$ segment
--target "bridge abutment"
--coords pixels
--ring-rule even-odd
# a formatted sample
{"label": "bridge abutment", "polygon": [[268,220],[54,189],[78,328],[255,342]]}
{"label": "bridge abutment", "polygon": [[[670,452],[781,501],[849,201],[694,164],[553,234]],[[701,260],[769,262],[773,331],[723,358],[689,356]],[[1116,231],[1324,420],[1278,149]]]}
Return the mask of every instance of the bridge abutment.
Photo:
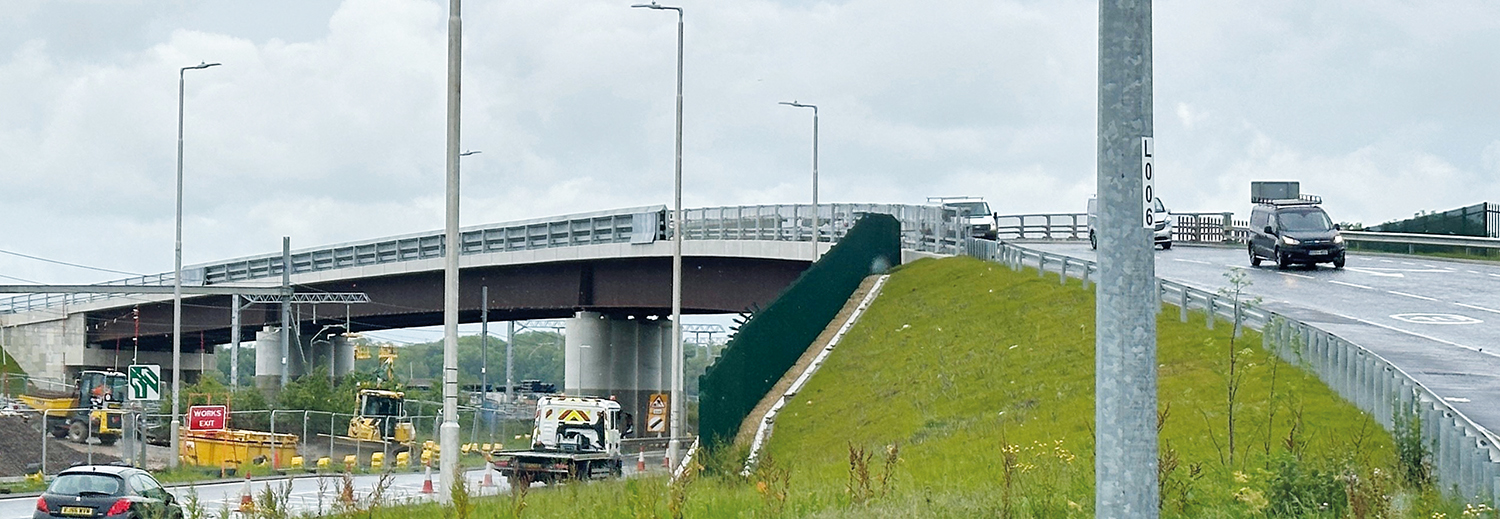
{"label": "bridge abutment", "polygon": [[[88,316],[82,312],[51,315],[44,311],[25,315],[15,324],[7,324],[0,333],[0,345],[26,374],[33,378],[69,383],[83,370],[110,370],[123,371],[131,364],[155,364],[162,367],[162,376],[167,380],[171,379],[172,356],[170,351],[150,350],[135,350],[131,340],[119,340],[102,343],[88,343]],[[213,353],[203,351],[184,336],[185,350],[181,357],[184,381],[189,383],[196,381],[202,369],[215,369],[217,360]]]}

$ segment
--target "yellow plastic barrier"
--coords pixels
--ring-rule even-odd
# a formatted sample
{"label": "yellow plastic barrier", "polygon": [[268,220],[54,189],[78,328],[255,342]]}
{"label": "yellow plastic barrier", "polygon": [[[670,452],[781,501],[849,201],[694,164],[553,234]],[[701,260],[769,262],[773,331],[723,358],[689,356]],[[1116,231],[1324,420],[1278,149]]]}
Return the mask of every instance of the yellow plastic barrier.
{"label": "yellow plastic barrier", "polygon": [[316,463],[316,467],[319,472],[324,472],[330,470],[331,460],[329,457],[320,457]]}
{"label": "yellow plastic barrier", "polygon": [[433,452],[429,449],[424,449],[420,455],[420,460],[425,466],[431,463],[433,456]]}
{"label": "yellow plastic barrier", "polygon": [[191,431],[184,429],[180,430],[181,445],[179,455],[183,462],[199,466],[220,467],[231,464],[242,466],[246,463],[284,465],[286,461],[296,456],[297,435],[273,433],[245,430]]}
{"label": "yellow plastic barrier", "polygon": [[357,465],[357,457],[352,454],[344,456],[344,465],[346,471],[352,471]]}
{"label": "yellow plastic barrier", "polygon": [[472,445],[468,443],[463,443],[465,444],[461,444],[460,449],[461,454],[469,454],[472,450]]}
{"label": "yellow plastic barrier", "polygon": [[383,469],[384,463],[384,452],[375,452],[370,455],[370,469],[373,471],[378,471]]}
{"label": "yellow plastic barrier", "polygon": [[293,456],[290,461],[290,468],[293,469],[300,470],[304,468],[304,456]]}
{"label": "yellow plastic barrier", "polygon": [[406,469],[410,467],[410,453],[404,451],[396,454],[396,467],[400,469]]}
{"label": "yellow plastic barrier", "polygon": [[492,444],[490,443],[483,443],[481,446],[481,451],[484,452],[488,452],[492,450]]}

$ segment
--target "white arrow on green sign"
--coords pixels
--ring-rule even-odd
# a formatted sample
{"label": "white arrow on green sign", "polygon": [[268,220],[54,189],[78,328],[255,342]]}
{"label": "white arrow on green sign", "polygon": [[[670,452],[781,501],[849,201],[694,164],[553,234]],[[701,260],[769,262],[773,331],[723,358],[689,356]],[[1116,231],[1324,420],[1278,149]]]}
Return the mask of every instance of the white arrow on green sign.
{"label": "white arrow on green sign", "polygon": [[128,369],[128,400],[135,401],[141,400],[146,401],[157,401],[161,399],[160,380],[160,365],[130,365]]}

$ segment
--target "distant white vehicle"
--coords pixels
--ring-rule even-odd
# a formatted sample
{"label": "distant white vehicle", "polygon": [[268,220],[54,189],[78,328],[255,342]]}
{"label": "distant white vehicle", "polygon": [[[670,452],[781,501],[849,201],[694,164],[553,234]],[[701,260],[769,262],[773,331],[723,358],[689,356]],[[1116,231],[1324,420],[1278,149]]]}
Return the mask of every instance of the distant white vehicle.
{"label": "distant white vehicle", "polygon": [[944,207],[954,209],[957,213],[959,219],[969,230],[971,237],[995,240],[998,234],[997,215],[981,197],[928,197],[927,202],[931,204],[938,204]]}
{"label": "distant white vehicle", "polygon": [[[1160,245],[1164,251],[1172,248],[1172,236],[1174,225],[1174,219],[1159,197],[1154,200],[1153,214],[1157,215],[1153,230],[1153,239],[1154,245]],[[1089,239],[1092,250],[1097,248],[1096,230],[1098,226],[1097,205],[1097,196],[1091,196],[1088,200],[1086,208]]]}

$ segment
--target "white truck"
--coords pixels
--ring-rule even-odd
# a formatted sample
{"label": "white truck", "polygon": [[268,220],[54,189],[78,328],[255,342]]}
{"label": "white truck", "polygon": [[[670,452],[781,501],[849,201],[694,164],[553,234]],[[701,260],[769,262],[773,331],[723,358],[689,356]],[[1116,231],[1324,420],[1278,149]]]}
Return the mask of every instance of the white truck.
{"label": "white truck", "polygon": [[623,460],[620,451],[622,437],[633,434],[633,420],[631,414],[622,412],[618,402],[608,399],[560,395],[541,397],[538,401],[531,448],[524,450],[495,450],[489,455],[495,467],[513,487],[534,482],[553,482],[570,479],[584,480],[598,478],[619,477],[622,473]]}
{"label": "white truck", "polygon": [[965,225],[972,237],[993,240],[998,237],[998,214],[992,211],[989,205],[980,197],[964,197],[927,197],[928,204],[938,204],[943,207],[956,210],[958,221]]}

